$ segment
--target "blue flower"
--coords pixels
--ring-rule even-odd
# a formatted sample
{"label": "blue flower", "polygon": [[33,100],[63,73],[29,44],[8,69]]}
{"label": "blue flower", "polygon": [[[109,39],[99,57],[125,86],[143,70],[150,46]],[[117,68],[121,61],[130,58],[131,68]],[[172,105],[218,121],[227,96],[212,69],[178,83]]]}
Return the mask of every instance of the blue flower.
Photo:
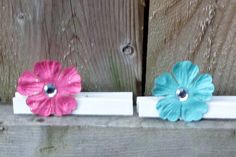
{"label": "blue flower", "polygon": [[172,68],[172,73],[166,72],[162,73],[160,76],[155,78],[154,85],[152,92],[153,96],[166,96],[157,103],[157,108],[160,114],[160,118],[169,120],[170,121],[176,121],[180,119],[186,121],[199,121],[208,110],[208,106],[205,102],[210,100],[214,91],[214,86],[212,82],[212,77],[208,74],[199,74],[199,67],[190,61],[183,61],[178,63]]}

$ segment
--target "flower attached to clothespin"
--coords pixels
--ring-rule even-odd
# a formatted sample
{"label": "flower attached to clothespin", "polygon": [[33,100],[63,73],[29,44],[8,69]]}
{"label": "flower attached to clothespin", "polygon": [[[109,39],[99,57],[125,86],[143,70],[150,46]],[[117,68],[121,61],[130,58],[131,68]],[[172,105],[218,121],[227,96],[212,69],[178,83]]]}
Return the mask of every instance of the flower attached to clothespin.
{"label": "flower attached to clothespin", "polygon": [[57,61],[52,61],[47,60],[41,61],[36,63],[34,67],[33,72],[29,71],[25,71],[19,78],[18,82],[17,91],[22,95],[27,96],[26,102],[30,109],[32,113],[42,116],[48,116],[53,115],[60,116],[69,114],[77,108],[77,103],[74,97],[74,95],[79,93],[81,90],[81,78],[75,67],[71,67],[63,69],[61,64]]}
{"label": "flower attached to clothespin", "polygon": [[190,61],[182,61],[175,64],[173,68],[171,73],[167,72],[162,73],[161,75],[155,78],[154,85],[152,92],[153,96],[164,96],[164,98],[160,100],[157,104],[157,109],[160,114],[160,118],[169,120],[170,121],[184,120],[185,121],[198,121],[202,118],[204,114],[208,112],[208,106],[206,102],[210,100],[214,91],[214,86],[212,82],[212,77],[208,74],[199,74],[199,67]]}

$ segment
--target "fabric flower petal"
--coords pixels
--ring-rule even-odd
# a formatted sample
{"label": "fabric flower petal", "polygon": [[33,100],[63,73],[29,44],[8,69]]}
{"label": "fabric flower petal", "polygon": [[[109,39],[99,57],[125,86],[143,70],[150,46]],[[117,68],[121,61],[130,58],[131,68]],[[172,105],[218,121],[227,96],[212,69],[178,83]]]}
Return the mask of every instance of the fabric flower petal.
{"label": "fabric flower petal", "polygon": [[186,87],[187,88],[192,82],[196,77],[198,75],[199,71],[199,67],[196,65],[191,63],[193,62],[190,61],[182,61],[184,62],[179,62],[173,67],[172,72],[174,75],[178,83],[184,87]]}
{"label": "fabric flower petal", "polygon": [[212,78],[211,75],[207,74],[203,74],[199,75],[195,81],[194,79],[194,81],[191,85],[190,90],[189,90],[192,97],[196,98],[202,101],[207,101],[211,99],[212,95],[212,94],[214,91],[214,86],[212,82]]}
{"label": "fabric flower petal", "polygon": [[18,81],[17,92],[18,92],[23,95],[26,96],[34,95],[39,93],[42,92],[42,91],[44,84],[43,82],[40,82],[39,78],[32,73],[28,71],[25,72],[20,76]]}
{"label": "fabric flower petal", "polygon": [[40,94],[29,96],[26,101],[27,105],[29,106],[32,112],[38,115],[43,116],[49,116],[49,115],[53,114],[53,108],[52,108],[54,104],[53,99],[48,98],[44,93],[40,93]]}
{"label": "fabric flower petal", "polygon": [[57,61],[51,61],[45,60],[47,61],[42,61],[35,64],[34,68],[34,72],[38,77],[44,81],[51,81],[54,79],[52,78],[58,77],[56,76],[60,73],[62,66],[61,68],[61,64]]}
{"label": "fabric flower petal", "polygon": [[169,96],[167,97],[162,99],[158,102],[157,107],[158,110],[160,114],[160,118],[164,119],[164,120],[166,119],[170,121],[176,121],[180,118],[181,114],[181,103],[177,100],[175,96]]}
{"label": "fabric flower petal", "polygon": [[57,82],[57,86],[59,90],[60,94],[64,95],[71,94],[75,94],[80,92],[81,90],[81,78],[77,71],[75,67],[71,67],[63,70],[58,77]]}
{"label": "fabric flower petal", "polygon": [[165,72],[160,75],[160,76],[155,78],[154,83],[154,88],[152,90],[152,94],[155,96],[159,96],[174,95],[178,86],[177,82],[176,82],[171,74],[167,72]]}
{"label": "fabric flower petal", "polygon": [[74,97],[70,96],[59,96],[57,95],[55,99],[55,103],[54,110],[56,116],[60,116],[69,114],[77,108],[77,103]]}
{"label": "fabric flower petal", "polygon": [[188,122],[195,121],[199,121],[208,110],[208,106],[205,102],[201,101],[197,101],[197,100],[193,98],[192,100],[191,98],[188,102],[184,103],[183,103],[181,112],[181,116],[183,120]]}

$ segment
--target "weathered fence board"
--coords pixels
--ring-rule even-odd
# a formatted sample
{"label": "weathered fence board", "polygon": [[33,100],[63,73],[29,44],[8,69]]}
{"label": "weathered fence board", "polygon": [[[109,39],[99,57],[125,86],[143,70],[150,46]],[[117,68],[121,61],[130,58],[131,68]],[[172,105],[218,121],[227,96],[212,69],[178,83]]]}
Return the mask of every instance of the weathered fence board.
{"label": "weathered fence board", "polygon": [[136,0],[42,0],[0,0],[0,71],[1,75],[0,80],[0,96],[4,101],[10,99],[14,94],[15,87],[18,76],[24,70],[32,67],[34,62],[41,59],[56,59],[60,61],[65,65],[77,65],[78,69],[83,77],[83,87],[84,91],[133,91],[139,95],[141,91],[142,63],[142,45],[143,23],[143,15],[144,5],[142,1]]}
{"label": "weathered fence board", "polygon": [[235,82],[236,76],[236,30],[236,0],[190,0],[186,1],[182,0],[150,0],[149,21],[148,44],[147,56],[146,87],[146,94],[150,94],[151,89],[153,85],[153,81],[154,77],[164,71],[170,70],[172,65],[178,61],[186,59],[192,60],[194,63],[199,64],[203,72],[210,72],[213,76],[216,89],[216,94],[223,95],[236,95],[236,86]]}
{"label": "weathered fence board", "polygon": [[168,157],[173,156],[190,157],[234,157],[236,152],[236,139],[235,135],[236,121],[212,121],[204,120],[197,123],[186,123],[180,122],[174,123],[153,119],[143,119],[135,117],[84,117],[68,116],[61,118],[52,117],[46,118],[42,118],[34,116],[17,116],[12,115],[12,109],[10,105],[5,106],[1,106],[0,115],[0,157],[16,157],[14,156],[35,157],[72,157],[76,156],[83,157],[135,157]]}

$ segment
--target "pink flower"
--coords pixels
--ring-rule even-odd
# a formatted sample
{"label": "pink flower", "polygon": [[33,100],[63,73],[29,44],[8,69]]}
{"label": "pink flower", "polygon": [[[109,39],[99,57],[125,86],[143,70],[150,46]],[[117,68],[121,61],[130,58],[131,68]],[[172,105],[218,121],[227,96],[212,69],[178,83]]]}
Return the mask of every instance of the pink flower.
{"label": "pink flower", "polygon": [[33,113],[43,116],[55,115],[58,116],[69,114],[74,110],[75,110],[77,106],[77,102],[73,96],[81,91],[81,77],[77,72],[75,67],[71,67],[63,69],[60,63],[56,61],[51,61],[45,60],[47,61],[42,61],[35,64],[33,72],[25,71],[20,77],[18,81],[18,85],[17,90],[21,95],[27,96],[26,102],[29,107]]}

